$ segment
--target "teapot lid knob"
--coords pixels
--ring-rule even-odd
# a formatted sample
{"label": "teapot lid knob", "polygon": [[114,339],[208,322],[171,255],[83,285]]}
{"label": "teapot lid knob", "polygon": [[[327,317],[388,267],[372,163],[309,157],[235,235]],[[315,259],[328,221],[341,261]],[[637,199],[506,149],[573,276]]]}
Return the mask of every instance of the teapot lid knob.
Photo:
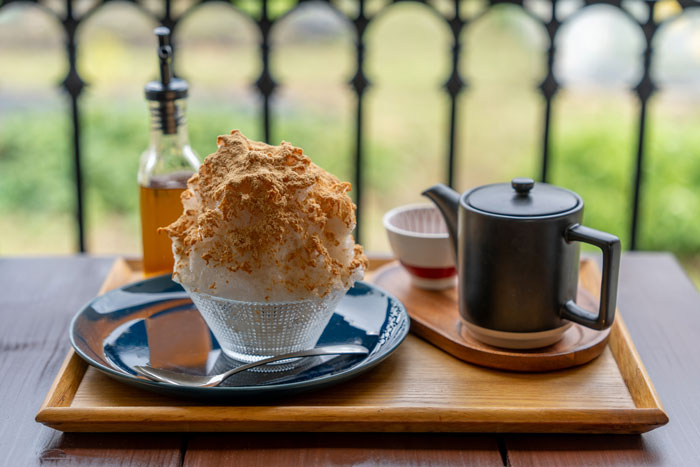
{"label": "teapot lid knob", "polygon": [[511,182],[512,186],[518,194],[523,196],[527,196],[532,188],[533,188],[535,183],[533,179],[529,178],[514,178]]}

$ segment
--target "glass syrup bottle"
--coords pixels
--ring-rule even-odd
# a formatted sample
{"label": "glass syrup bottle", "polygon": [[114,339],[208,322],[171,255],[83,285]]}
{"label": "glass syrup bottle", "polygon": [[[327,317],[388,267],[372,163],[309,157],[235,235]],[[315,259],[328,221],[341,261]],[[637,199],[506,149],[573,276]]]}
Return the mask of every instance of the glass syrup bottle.
{"label": "glass syrup bottle", "polygon": [[140,207],[142,234],[144,273],[148,275],[171,272],[173,267],[173,258],[170,239],[165,232],[157,232],[159,228],[167,226],[178,218],[182,212],[180,196],[187,186],[187,179],[199,169],[199,159],[189,144],[185,115],[185,102],[188,92],[188,84],[183,80],[172,77],[172,50],[169,28],[160,27],[154,30],[159,42],[158,53],[160,65],[160,80],[149,82],[145,88],[145,96],[148,101],[151,118],[151,133],[149,146],[142,155],[138,175],[138,181],[140,192]]}

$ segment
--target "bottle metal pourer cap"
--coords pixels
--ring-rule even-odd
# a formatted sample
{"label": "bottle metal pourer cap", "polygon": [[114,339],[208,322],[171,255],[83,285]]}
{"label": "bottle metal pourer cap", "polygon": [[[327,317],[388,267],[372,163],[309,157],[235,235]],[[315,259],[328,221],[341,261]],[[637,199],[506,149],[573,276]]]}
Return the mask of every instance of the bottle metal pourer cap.
{"label": "bottle metal pourer cap", "polygon": [[158,53],[160,73],[160,80],[155,80],[146,84],[145,89],[146,100],[160,102],[158,109],[153,111],[159,114],[154,115],[159,123],[159,127],[167,134],[173,134],[184,115],[178,115],[182,110],[177,110],[173,101],[187,97],[189,87],[186,81],[173,77],[172,66],[173,50],[171,42],[171,31],[166,27],[158,27],[154,31],[158,39]]}

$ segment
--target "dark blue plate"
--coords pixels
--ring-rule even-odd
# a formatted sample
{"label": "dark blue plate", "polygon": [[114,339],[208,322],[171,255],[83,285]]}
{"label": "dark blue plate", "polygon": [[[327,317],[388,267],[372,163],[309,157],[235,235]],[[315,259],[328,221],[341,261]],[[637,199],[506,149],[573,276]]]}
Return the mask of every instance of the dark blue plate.
{"label": "dark blue plate", "polygon": [[180,285],[172,281],[169,274],[130,284],[95,298],[73,318],[70,330],[71,342],[77,353],[91,365],[109,376],[125,383],[165,394],[206,399],[219,398],[258,398],[288,395],[329,386],[356,376],[378,364],[396,349],[408,333],[410,321],[404,306],[395,298],[373,285],[358,281],[343,298],[319,340],[318,345],[349,343],[361,344],[371,350],[368,356],[327,356],[302,359],[294,365],[279,366],[277,371],[246,371],[233,376],[216,388],[188,388],[150,381],[136,373],[134,366],[147,364],[156,367],[180,370],[196,374],[220,373],[238,364],[223,356],[217,341]]}

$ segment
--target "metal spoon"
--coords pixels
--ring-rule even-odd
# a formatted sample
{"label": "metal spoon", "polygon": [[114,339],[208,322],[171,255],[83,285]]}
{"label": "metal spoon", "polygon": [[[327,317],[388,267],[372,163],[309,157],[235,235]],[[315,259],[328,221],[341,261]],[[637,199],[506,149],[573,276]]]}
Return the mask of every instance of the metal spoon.
{"label": "metal spoon", "polygon": [[143,375],[155,381],[168,383],[179,386],[196,387],[215,387],[229,377],[237,373],[272,362],[293,358],[313,356],[351,354],[365,355],[369,353],[369,350],[363,346],[347,344],[348,345],[338,345],[324,346],[270,357],[231,369],[221,374],[201,376],[145,366],[136,366],[133,368]]}

